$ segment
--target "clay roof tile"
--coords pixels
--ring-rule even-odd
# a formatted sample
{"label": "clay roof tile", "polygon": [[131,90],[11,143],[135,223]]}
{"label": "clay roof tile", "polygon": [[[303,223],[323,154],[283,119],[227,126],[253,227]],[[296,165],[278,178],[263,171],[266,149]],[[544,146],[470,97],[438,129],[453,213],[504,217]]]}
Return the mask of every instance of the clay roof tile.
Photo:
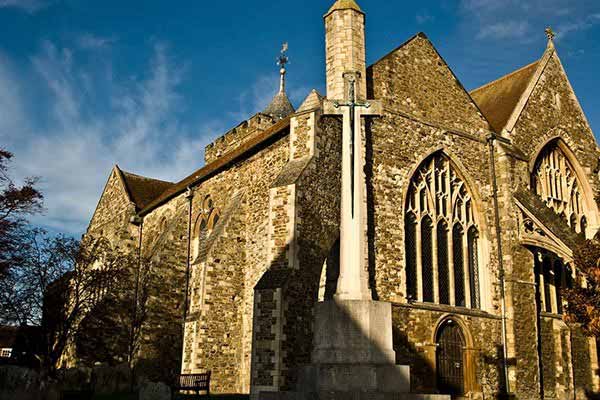
{"label": "clay roof tile", "polygon": [[145,177],[124,171],[121,171],[126,187],[130,195],[131,199],[140,210],[146,207],[149,203],[175,184],[173,183]]}
{"label": "clay roof tile", "polygon": [[492,126],[497,132],[501,132],[506,125],[518,103],[529,84],[538,67],[539,61],[528,65],[483,86],[470,92],[471,96]]}

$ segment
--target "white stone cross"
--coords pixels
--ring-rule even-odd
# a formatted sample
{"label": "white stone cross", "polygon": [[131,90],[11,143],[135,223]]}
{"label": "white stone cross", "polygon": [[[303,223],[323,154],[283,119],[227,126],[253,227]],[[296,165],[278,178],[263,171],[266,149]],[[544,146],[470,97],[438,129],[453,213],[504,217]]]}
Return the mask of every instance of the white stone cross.
{"label": "white stone cross", "polygon": [[348,99],[344,101],[332,100],[326,101],[324,106],[326,115],[343,115],[342,150],[342,177],[341,200],[340,241],[340,274],[337,285],[336,299],[345,300],[372,300],[369,284],[366,235],[367,227],[366,183],[365,176],[364,126],[361,119],[366,116],[380,115],[381,105],[378,101],[366,101],[357,100],[355,95],[357,80],[364,79],[357,71],[343,74],[348,85]]}

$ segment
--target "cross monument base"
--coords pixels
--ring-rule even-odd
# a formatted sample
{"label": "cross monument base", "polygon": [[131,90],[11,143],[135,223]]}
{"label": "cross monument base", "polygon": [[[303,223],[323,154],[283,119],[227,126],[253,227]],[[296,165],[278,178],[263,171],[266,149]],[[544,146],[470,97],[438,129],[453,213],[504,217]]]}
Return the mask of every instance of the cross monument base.
{"label": "cross monument base", "polygon": [[396,365],[392,331],[391,303],[368,300],[337,300],[318,303],[315,310],[315,326],[313,348],[310,365],[301,368],[298,379],[297,390],[293,392],[260,392],[258,400],[330,400],[345,399],[360,400],[364,399],[391,400],[448,400],[450,396],[440,395],[419,395],[410,393],[410,367]]}

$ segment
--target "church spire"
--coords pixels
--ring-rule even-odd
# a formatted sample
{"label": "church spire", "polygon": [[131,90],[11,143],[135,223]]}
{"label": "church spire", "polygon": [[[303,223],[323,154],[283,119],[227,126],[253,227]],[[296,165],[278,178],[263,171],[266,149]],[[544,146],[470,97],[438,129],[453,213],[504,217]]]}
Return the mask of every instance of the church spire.
{"label": "church spire", "polygon": [[263,113],[271,116],[277,119],[282,119],[295,112],[295,110],[286,93],[286,72],[287,74],[286,66],[289,62],[289,59],[287,55],[288,44],[284,42],[277,63],[280,67],[280,86],[279,91],[275,96],[271,102],[263,112]]}

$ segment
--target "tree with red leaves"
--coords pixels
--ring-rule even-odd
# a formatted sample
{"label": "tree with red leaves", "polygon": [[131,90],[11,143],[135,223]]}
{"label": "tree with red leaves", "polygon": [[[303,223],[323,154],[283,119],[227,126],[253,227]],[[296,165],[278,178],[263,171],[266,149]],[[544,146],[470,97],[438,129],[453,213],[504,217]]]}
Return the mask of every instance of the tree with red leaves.
{"label": "tree with red leaves", "polygon": [[586,243],[574,251],[574,263],[578,274],[573,288],[566,290],[565,297],[567,304],[565,319],[569,322],[580,324],[586,335],[593,337],[600,337],[600,241],[595,240],[587,240]]}

